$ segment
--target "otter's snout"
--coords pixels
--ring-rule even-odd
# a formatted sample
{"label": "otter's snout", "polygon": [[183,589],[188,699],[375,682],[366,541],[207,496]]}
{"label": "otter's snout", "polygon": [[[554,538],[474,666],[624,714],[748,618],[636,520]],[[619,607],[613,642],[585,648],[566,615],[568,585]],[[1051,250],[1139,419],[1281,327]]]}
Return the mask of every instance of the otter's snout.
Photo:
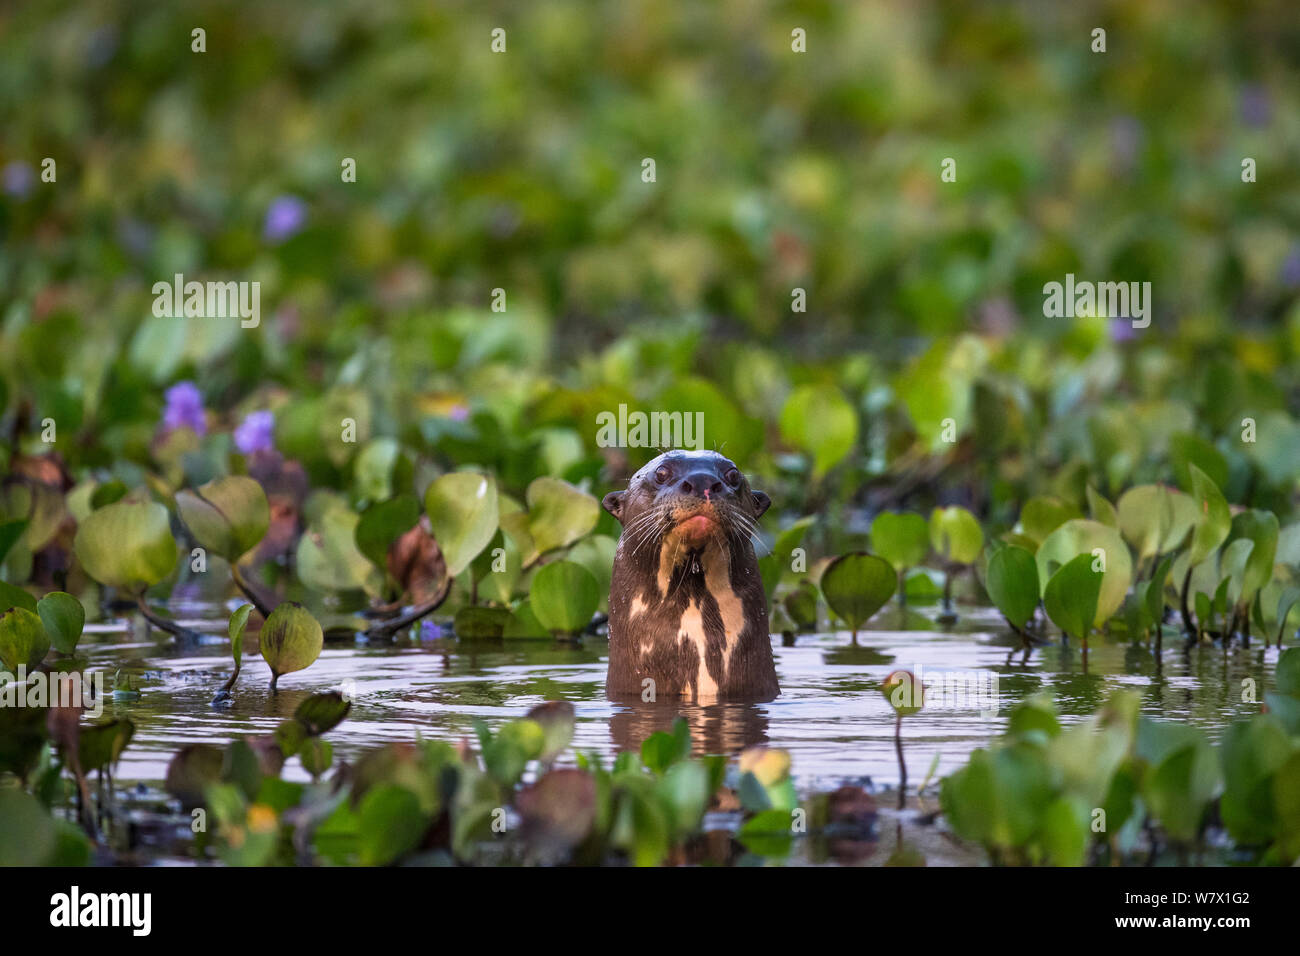
{"label": "otter's snout", "polygon": [[697,471],[687,476],[680,481],[674,490],[682,495],[692,496],[705,500],[709,500],[720,495],[726,491],[727,487],[719,475],[710,471]]}

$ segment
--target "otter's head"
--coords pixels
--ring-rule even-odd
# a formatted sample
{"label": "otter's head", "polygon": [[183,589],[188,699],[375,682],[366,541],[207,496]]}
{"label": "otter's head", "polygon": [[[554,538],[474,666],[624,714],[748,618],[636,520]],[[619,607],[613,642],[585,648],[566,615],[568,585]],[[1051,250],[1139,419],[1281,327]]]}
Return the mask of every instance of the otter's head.
{"label": "otter's head", "polygon": [[[655,458],[632,476],[627,491],[610,493],[603,498],[603,506],[624,525],[624,540],[637,554],[646,553],[675,560],[717,546],[748,544],[753,533],[757,531],[757,520],[770,506],[770,498],[763,492],[751,490],[744,475],[731,460],[715,452],[674,450]],[[665,553],[671,545],[671,555]]]}

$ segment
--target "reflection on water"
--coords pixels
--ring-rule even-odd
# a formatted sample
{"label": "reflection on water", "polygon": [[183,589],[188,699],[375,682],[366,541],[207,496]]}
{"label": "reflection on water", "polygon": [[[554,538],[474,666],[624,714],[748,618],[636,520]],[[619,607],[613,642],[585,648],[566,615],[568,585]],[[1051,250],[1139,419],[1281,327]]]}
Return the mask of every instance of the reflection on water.
{"label": "reflection on water", "polygon": [[[311,669],[282,677],[278,695],[268,694],[269,672],[250,640],[233,708],[213,709],[209,702],[231,668],[222,608],[210,608],[201,620],[185,621],[213,634],[212,641],[184,650],[122,622],[90,627],[82,645],[92,668],[129,672],[141,698],[105,704],[105,716],[131,716],[138,728],[119,768],[119,780],[161,781],[170,755],[182,744],[203,741],[220,744],[237,735],[271,731],[309,693],[354,682],[355,702],[350,718],[329,734],[343,759],[378,743],[412,739],[416,734],[454,739],[472,735],[475,718],[494,724],[517,717],[546,699],[566,699],[577,708],[575,748],[607,755],[638,746],[648,734],[668,728],[679,713],[689,720],[697,752],[732,754],[759,742],[790,750],[799,786],[828,788],[867,776],[884,785],[897,780],[892,713],[876,687],[889,671],[899,669],[996,673],[998,711],[928,709],[903,722],[910,779],[920,781],[938,754],[938,774],[951,772],[1004,728],[1009,706],[1038,691],[1051,692],[1067,720],[1091,712],[1119,687],[1140,691],[1145,713],[1206,727],[1216,738],[1229,721],[1255,712],[1259,705],[1242,700],[1244,679],[1257,681],[1256,699],[1271,687],[1277,650],[1205,648],[1186,650],[1180,641],[1167,641],[1159,669],[1149,649],[1092,639],[1088,675],[1083,674],[1077,648],[1054,645],[1035,650],[1027,666],[1007,659],[1013,641],[993,611],[974,611],[954,628],[897,629],[896,612],[884,612],[853,647],[846,633],[800,636],[791,647],[773,639],[783,695],[771,703],[695,705],[605,699],[605,641],[589,637],[581,647],[533,641],[460,644],[450,639],[393,646],[331,643]],[[285,774],[305,780],[294,759]]]}

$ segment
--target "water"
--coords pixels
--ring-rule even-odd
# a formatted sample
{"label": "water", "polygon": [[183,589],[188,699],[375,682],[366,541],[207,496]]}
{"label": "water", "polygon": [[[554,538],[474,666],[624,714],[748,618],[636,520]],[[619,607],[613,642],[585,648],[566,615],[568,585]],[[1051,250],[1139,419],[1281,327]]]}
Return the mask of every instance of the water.
{"label": "water", "polygon": [[[349,719],[329,733],[337,758],[349,759],[370,746],[416,737],[471,738],[476,717],[494,725],[521,716],[533,705],[549,699],[567,699],[576,707],[575,749],[608,755],[638,746],[651,731],[668,729],[678,713],[690,722],[697,752],[734,754],[757,743],[789,749],[799,789],[831,788],[847,781],[890,785],[898,780],[893,713],[877,686],[891,670],[985,672],[997,675],[997,711],[929,709],[903,720],[909,782],[915,787],[938,754],[938,776],[951,772],[1004,729],[1010,706],[1039,691],[1052,692],[1066,721],[1091,713],[1118,687],[1140,692],[1145,714],[1204,727],[1215,740],[1230,721],[1257,712],[1259,704],[1242,700],[1244,679],[1254,678],[1258,700],[1271,685],[1278,651],[1255,645],[1248,649],[1185,648],[1182,639],[1166,640],[1160,667],[1149,650],[1093,636],[1086,675],[1076,646],[1051,645],[1034,650],[1027,664],[1007,660],[1014,641],[993,609],[972,609],[951,629],[932,623],[935,609],[887,610],[853,643],[847,632],[800,636],[788,647],[778,635],[772,640],[783,694],[772,703],[695,705],[609,701],[603,696],[607,643],[592,636],[578,646],[532,641],[463,644],[450,639],[385,646],[328,642],[320,659],[307,670],[280,678],[278,695],[268,693],[269,671],[249,639],[233,708],[215,710],[209,702],[232,670],[223,606],[210,605],[182,622],[211,634],[211,641],[184,650],[159,631],[146,633],[126,620],[89,626],[80,649],[111,686],[112,673],[120,667],[142,696],[134,700],[105,702],[104,716],[128,716],[137,731],[118,768],[117,780],[158,784],[173,753],[182,745],[200,741],[220,745],[236,736],[269,732],[309,694],[353,682],[354,703]],[[296,758],[286,766],[286,777],[306,780]]]}

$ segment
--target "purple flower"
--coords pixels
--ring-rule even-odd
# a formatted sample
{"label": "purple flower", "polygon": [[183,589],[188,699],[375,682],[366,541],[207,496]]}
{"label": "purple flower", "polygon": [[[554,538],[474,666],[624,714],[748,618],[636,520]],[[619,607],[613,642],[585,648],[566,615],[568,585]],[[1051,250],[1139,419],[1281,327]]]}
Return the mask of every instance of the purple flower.
{"label": "purple flower", "polygon": [[462,403],[457,403],[448,411],[448,418],[454,421],[461,422],[468,420],[470,412],[469,407]]}
{"label": "purple flower", "polygon": [[3,189],[6,194],[17,199],[25,199],[30,195],[34,187],[36,178],[34,171],[30,164],[19,160],[14,160],[7,164],[0,175],[3,181]]}
{"label": "purple flower", "polygon": [[1300,243],[1292,247],[1281,266],[1281,281],[1284,286],[1290,289],[1300,288]]}
{"label": "purple flower", "polygon": [[192,381],[181,381],[165,391],[166,404],[163,419],[164,426],[169,430],[184,427],[188,427],[201,437],[206,433],[206,423],[201,393]]}
{"label": "purple flower", "polygon": [[1117,343],[1131,341],[1137,337],[1133,325],[1133,319],[1129,317],[1110,318],[1109,327],[1109,332],[1112,343]]}
{"label": "purple flower", "polygon": [[1264,127],[1270,124],[1272,117],[1272,101],[1266,88],[1259,86],[1247,86],[1241,92],[1239,103],[1242,119],[1247,125],[1255,127]]}
{"label": "purple flower", "polygon": [[264,239],[274,243],[283,242],[300,232],[306,221],[307,207],[304,201],[293,195],[282,195],[273,200],[267,211],[264,224]]}
{"label": "purple flower", "polygon": [[274,451],[274,415],[270,410],[251,411],[234,431],[234,442],[237,449],[245,455],[252,455],[258,451]]}

